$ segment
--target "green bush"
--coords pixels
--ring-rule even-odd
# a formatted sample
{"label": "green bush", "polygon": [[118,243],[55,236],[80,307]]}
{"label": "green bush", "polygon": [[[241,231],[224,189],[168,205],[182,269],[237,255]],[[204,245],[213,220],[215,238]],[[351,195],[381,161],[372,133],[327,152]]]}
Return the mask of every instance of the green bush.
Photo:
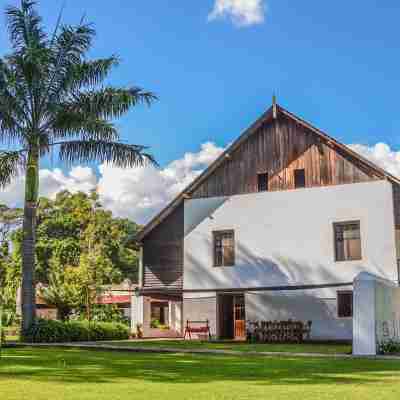
{"label": "green bush", "polygon": [[159,320],[155,319],[152,319],[151,322],[150,327],[153,328],[164,330],[168,330],[169,328],[169,326],[164,324],[161,324]]}
{"label": "green bush", "polygon": [[127,325],[129,324],[129,319],[124,316],[123,311],[119,309],[117,305],[113,304],[107,304],[103,305],[102,304],[98,305],[93,305],[91,312],[92,318],[93,321],[102,322],[106,322],[123,323]]}
{"label": "green bush", "polygon": [[382,342],[378,344],[378,353],[381,354],[387,354],[400,353],[400,342],[396,341],[391,339],[385,342]]}
{"label": "green bush", "polygon": [[24,342],[37,343],[56,343],[69,342],[92,341],[122,340],[129,338],[129,330],[126,325],[119,323],[93,322],[85,321],[69,321],[63,322],[61,321],[38,319],[23,336]]}
{"label": "green bush", "polygon": [[3,330],[2,328],[0,331],[0,346],[4,345],[6,341],[5,332],[4,328]]}

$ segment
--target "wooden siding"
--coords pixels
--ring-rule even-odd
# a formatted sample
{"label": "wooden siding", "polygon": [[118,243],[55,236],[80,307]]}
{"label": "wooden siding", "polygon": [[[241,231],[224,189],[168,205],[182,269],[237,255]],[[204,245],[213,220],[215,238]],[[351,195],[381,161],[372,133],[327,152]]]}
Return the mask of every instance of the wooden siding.
{"label": "wooden siding", "polygon": [[395,225],[397,229],[400,229],[400,185],[399,185],[395,183],[392,184],[393,190],[393,199],[394,215]]}
{"label": "wooden siding", "polygon": [[143,242],[143,288],[178,289],[182,289],[183,285],[183,240],[184,218],[184,209],[182,204],[148,235]]}
{"label": "wooden siding", "polygon": [[190,194],[192,198],[211,197],[249,193],[258,191],[257,173],[267,172],[269,176],[269,191],[294,189],[294,169],[305,169],[306,187],[324,186],[360,182],[378,179],[377,175],[372,171],[367,169],[354,159],[349,159],[349,155],[344,155],[342,150],[335,148],[332,143],[325,142],[313,132],[284,116],[280,115],[274,122],[265,124],[246,141],[204,182]]}

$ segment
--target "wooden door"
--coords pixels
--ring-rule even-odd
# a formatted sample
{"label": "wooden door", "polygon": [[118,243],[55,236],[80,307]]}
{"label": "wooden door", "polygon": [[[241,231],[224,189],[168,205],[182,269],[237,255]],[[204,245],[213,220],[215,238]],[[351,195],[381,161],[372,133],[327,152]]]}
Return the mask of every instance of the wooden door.
{"label": "wooden door", "polygon": [[222,339],[234,339],[234,300],[232,295],[219,295],[218,299],[219,309],[219,337]]}
{"label": "wooden door", "polygon": [[242,340],[246,339],[246,335],[245,312],[245,302],[244,295],[235,295],[234,298],[234,336],[235,340]]}

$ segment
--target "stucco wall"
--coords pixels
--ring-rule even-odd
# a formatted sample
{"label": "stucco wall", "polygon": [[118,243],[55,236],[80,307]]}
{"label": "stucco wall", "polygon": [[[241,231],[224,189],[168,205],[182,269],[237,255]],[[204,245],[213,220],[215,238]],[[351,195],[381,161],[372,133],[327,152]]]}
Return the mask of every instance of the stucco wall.
{"label": "stucco wall", "polygon": [[376,329],[377,343],[386,342],[389,340],[395,340],[396,342],[400,342],[400,287],[378,280],[375,284],[375,296],[376,318]]}
{"label": "stucco wall", "polygon": [[[391,183],[384,181],[373,182],[279,192],[268,192],[228,197],[185,200],[184,277],[184,289],[200,289],[237,288],[263,286],[276,286],[351,282],[360,271],[367,271],[391,280],[397,280],[392,189]],[[333,222],[361,220],[362,261],[342,262],[334,262],[334,245]],[[236,266],[213,268],[212,240],[212,230],[235,229],[235,238]],[[316,295],[323,298],[335,298],[336,289],[322,289]]]}
{"label": "stucco wall", "polygon": [[[207,292],[209,293],[197,294],[189,294],[184,296],[183,301],[183,325],[186,326],[186,320],[197,321],[202,321],[209,320],[211,334],[214,338],[217,334],[217,300],[215,292]],[[192,336],[194,337],[197,335],[193,334]]]}
{"label": "stucco wall", "polygon": [[354,282],[354,296],[353,303],[354,317],[353,322],[354,326],[353,333],[353,353],[357,355],[374,355],[379,351],[378,344],[392,340],[400,342],[400,287],[391,281],[385,280],[380,277],[364,272],[358,275]]}
{"label": "stucco wall", "polygon": [[352,340],[352,318],[337,318],[337,303],[336,298],[322,298],[318,296],[318,291],[314,290],[303,290],[301,291],[261,292],[248,292],[245,296],[246,319],[251,321],[258,320],[274,321],[275,320],[289,320],[312,321],[311,336],[311,340],[322,340],[326,339],[345,340]]}

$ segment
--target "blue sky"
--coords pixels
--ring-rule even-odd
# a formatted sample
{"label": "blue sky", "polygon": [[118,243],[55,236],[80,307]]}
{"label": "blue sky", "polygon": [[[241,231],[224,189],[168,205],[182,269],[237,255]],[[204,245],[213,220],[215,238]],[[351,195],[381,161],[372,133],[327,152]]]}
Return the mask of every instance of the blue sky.
{"label": "blue sky", "polygon": [[[91,56],[100,57],[116,54],[122,58],[121,66],[113,72],[110,82],[116,85],[138,85],[155,92],[161,100],[149,109],[140,107],[118,122],[124,140],[134,143],[149,145],[162,167],[180,158],[187,152],[197,153],[204,142],[213,141],[221,148],[234,139],[270,105],[273,91],[277,93],[279,103],[344,142],[372,146],[378,142],[386,142],[394,151],[400,147],[399,80],[400,58],[399,38],[400,3],[394,0],[334,1],[255,0],[139,1],[115,0],[111,2],[95,0],[65,1],[64,22],[77,23],[83,14],[94,23],[98,33]],[[39,7],[47,25],[53,28],[63,0],[40,0]],[[3,24],[0,28],[0,52],[4,53],[9,45]],[[238,11],[253,12],[249,20],[234,20],[235,7],[243,7]],[[225,7],[213,20],[208,17],[217,5]],[[2,0],[1,4],[18,4],[15,0]]]}
{"label": "blue sky", "polygon": [[[188,1],[178,0],[172,1],[160,0],[156,2],[116,0],[109,2],[94,0],[66,1],[64,20],[69,23],[78,22],[83,14],[95,24],[98,34],[92,53],[93,57],[117,54],[122,58],[122,64],[112,75],[111,82],[118,85],[137,84],[158,93],[160,101],[150,109],[136,110],[119,122],[125,140],[150,145],[159,162],[164,164],[180,156],[186,151],[196,151],[201,143],[207,140],[213,140],[222,145],[232,140],[270,104],[272,92],[276,91],[280,103],[345,142],[371,144],[382,140],[395,147],[400,146],[399,80],[400,58],[399,37],[400,3],[396,1],[311,1],[267,0],[265,23],[239,28],[228,19],[208,21],[207,17],[214,5],[214,0]],[[40,0],[40,10],[48,26],[53,26],[63,0]],[[2,53],[7,46],[6,30],[1,29],[0,48]],[[18,3],[8,0],[2,0],[1,4]]]}

